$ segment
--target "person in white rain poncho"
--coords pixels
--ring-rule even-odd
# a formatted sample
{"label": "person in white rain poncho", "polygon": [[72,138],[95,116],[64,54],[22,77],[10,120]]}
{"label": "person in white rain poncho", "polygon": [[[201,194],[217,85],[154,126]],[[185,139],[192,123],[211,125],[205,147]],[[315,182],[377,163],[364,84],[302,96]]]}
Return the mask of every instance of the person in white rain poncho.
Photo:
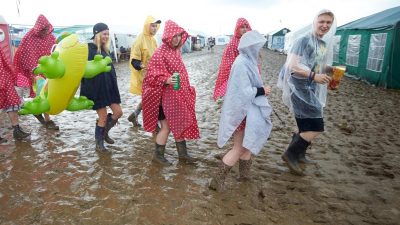
{"label": "person in white rain poncho", "polygon": [[322,10],[316,16],[313,23],[312,30],[307,34],[298,38],[289,51],[285,65],[282,68],[278,82],[278,87],[282,88],[283,92],[283,102],[294,114],[299,132],[294,134],[290,143],[282,158],[287,164],[292,173],[299,175],[303,175],[303,170],[299,167],[299,163],[314,163],[305,158],[305,153],[312,140],[314,140],[320,133],[324,131],[323,110],[326,104],[327,86],[331,79],[327,74],[333,70],[331,66],[333,54],[332,40],[336,30],[336,23],[333,12],[327,10]]}
{"label": "person in white rain poncho", "polygon": [[249,31],[242,36],[238,45],[239,55],[235,60],[233,64],[228,82],[227,92],[224,99],[219,126],[218,137],[218,146],[222,148],[233,135],[234,146],[223,158],[216,174],[210,183],[209,188],[219,191],[224,190],[224,184],[225,178],[232,167],[239,161],[240,180],[248,180],[251,164],[251,154],[257,155],[266,142],[270,134],[272,127],[270,116],[272,109],[266,96],[270,94],[271,90],[270,86],[264,86],[261,77],[258,67],[259,53],[266,40],[261,34],[256,31]]}

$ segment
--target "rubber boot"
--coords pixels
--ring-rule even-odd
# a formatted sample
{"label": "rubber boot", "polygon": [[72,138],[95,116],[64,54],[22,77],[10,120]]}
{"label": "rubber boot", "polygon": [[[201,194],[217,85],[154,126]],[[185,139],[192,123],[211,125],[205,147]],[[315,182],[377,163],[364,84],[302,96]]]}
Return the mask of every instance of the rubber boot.
{"label": "rubber boot", "polygon": [[129,115],[128,120],[130,122],[132,122],[133,126],[134,127],[138,127],[141,125],[138,122],[138,117],[142,109],[142,103],[140,103],[137,108],[133,113]]}
{"label": "rubber boot", "polygon": [[197,161],[197,159],[190,156],[187,151],[186,141],[185,140],[180,142],[175,142],[178,153],[179,160],[180,162],[189,163],[193,163]]}
{"label": "rubber boot", "polygon": [[19,125],[15,125],[14,127],[13,125],[13,136],[15,140],[21,140],[28,137],[29,135],[30,137],[30,133],[28,133],[22,130],[20,126]]}
{"label": "rubber boot", "polygon": [[172,164],[166,159],[164,155],[165,151],[165,149],[166,145],[160,145],[156,143],[155,152],[154,150],[153,159],[152,159],[154,162],[167,166]]}
{"label": "rubber boot", "polygon": [[45,121],[45,124],[44,124],[47,129],[55,130],[59,130],[59,126],[58,126],[53,122],[55,121],[50,120],[49,121]]}
{"label": "rubber boot", "polygon": [[221,162],[216,173],[212,179],[209,184],[209,188],[218,192],[223,192],[225,189],[225,180],[227,175],[231,169],[232,167],[225,164],[221,161]]}
{"label": "rubber boot", "polygon": [[306,146],[302,152],[300,152],[299,157],[299,163],[306,164],[316,164],[316,162],[307,158],[306,158],[305,154],[306,156],[306,152],[308,148],[311,143],[307,142],[308,145]]}
{"label": "rubber boot", "polygon": [[107,120],[105,128],[105,141],[110,144],[114,144],[116,142],[113,139],[109,137],[109,132],[111,128],[115,126],[118,121],[119,120],[113,120],[112,118],[112,114],[110,113],[108,113],[107,118]]}
{"label": "rubber boot", "polygon": [[43,125],[47,124],[46,123],[46,120],[45,122],[44,118],[42,114],[37,114],[39,115],[34,115],[35,118]]}
{"label": "rubber boot", "polygon": [[250,179],[250,172],[252,163],[252,159],[251,158],[248,160],[243,160],[239,159],[239,178],[236,180],[241,181],[249,181]]}
{"label": "rubber boot", "polygon": [[110,153],[110,152],[104,145],[104,138],[105,128],[100,126],[96,125],[95,133],[96,151],[103,153]]}
{"label": "rubber boot", "polygon": [[291,172],[296,175],[304,175],[302,170],[299,166],[299,156],[300,154],[303,150],[304,149],[308,147],[309,143],[302,138],[299,134],[293,134],[292,139],[292,140],[284,154],[282,155],[282,159],[286,162]]}

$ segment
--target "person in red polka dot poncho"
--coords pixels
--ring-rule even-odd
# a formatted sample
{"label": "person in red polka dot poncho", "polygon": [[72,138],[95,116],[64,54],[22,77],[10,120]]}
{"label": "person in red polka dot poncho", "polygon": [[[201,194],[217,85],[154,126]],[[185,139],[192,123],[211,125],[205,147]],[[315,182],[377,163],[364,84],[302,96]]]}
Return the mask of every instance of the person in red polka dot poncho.
{"label": "person in red polka dot poncho", "polygon": [[[170,164],[168,160],[164,157],[165,148],[169,133],[172,131],[176,144],[180,162],[192,163],[196,160],[189,156],[187,152],[186,143],[185,139],[199,139],[199,130],[195,113],[195,101],[196,95],[194,87],[190,86],[188,74],[182,59],[180,49],[188,37],[188,33],[174,22],[170,20],[166,22],[162,40],[162,44],[154,53],[148,65],[148,71],[143,83],[142,91],[143,93],[143,115],[144,129],[149,132],[155,132],[159,120],[162,127],[156,137],[156,148],[154,154],[153,161],[166,165]],[[176,72],[180,75],[180,90],[174,90],[173,86],[177,80],[171,76]]]}
{"label": "person in red polka dot poncho", "polygon": [[234,35],[224,51],[218,73],[217,79],[214,90],[213,97],[214,101],[218,100],[221,96],[222,98],[225,94],[227,89],[227,85],[232,65],[234,61],[239,54],[238,47],[241,36],[248,31],[251,31],[252,29],[248,21],[244,18],[239,18],[237,21],[234,33]]}
{"label": "person in red polka dot poncho", "polygon": [[[2,49],[0,47],[0,106],[1,110],[7,112],[14,130],[13,135],[14,139],[19,140],[28,137],[31,133],[24,132],[19,125],[19,120],[18,111],[20,107],[21,100],[16,91],[15,87],[16,79],[14,71]],[[7,141],[0,137],[0,143]]]}
{"label": "person in red polka dot poncho", "polygon": [[[32,71],[37,67],[39,58],[42,56],[51,54],[51,50],[56,41],[55,37],[52,33],[53,27],[49,22],[45,16],[41,15],[40,14],[33,28],[23,37],[14,57],[14,62],[15,70],[17,78],[17,85],[21,91],[23,96],[25,90],[29,89],[29,97],[35,97],[35,94],[32,88],[35,77]],[[50,118],[48,114],[44,114],[44,118],[42,115],[34,115],[46,128],[51,129],[57,130],[59,129]]]}

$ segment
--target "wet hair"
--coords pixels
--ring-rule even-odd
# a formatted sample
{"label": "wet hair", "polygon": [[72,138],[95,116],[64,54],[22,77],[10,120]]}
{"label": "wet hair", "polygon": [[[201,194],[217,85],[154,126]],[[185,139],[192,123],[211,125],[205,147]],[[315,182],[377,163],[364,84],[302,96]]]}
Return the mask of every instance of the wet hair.
{"label": "wet hair", "polygon": [[94,38],[93,42],[97,47],[97,53],[101,54],[101,50],[104,50],[108,55],[110,52],[110,39],[108,40],[106,44],[102,44],[101,41],[101,36],[102,32],[100,32],[96,34]]}

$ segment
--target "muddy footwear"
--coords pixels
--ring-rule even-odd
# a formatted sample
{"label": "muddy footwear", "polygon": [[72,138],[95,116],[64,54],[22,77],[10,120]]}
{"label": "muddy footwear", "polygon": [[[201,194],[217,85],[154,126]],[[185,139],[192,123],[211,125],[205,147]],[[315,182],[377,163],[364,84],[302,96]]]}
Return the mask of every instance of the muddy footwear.
{"label": "muddy footwear", "polygon": [[52,130],[59,130],[59,126],[58,126],[53,122],[55,121],[50,120],[49,121],[45,121],[45,124],[44,124],[47,129]]}
{"label": "muddy footwear", "polygon": [[306,151],[308,147],[310,144],[308,141],[307,144],[304,145],[307,146],[303,150],[299,155],[299,163],[306,164],[317,164],[316,161],[311,160],[307,158],[306,159],[305,153],[306,155]]}
{"label": "muddy footwear", "polygon": [[104,138],[105,128],[96,125],[95,133],[96,151],[100,152],[101,153],[110,153],[110,152],[104,145]]}
{"label": "muddy footwear", "polygon": [[114,144],[116,142],[111,138],[110,138],[108,133],[111,128],[115,126],[118,121],[119,120],[114,120],[112,119],[112,115],[110,112],[107,116],[107,120],[105,128],[105,133],[104,138],[105,136],[105,141],[110,144]]}
{"label": "muddy footwear", "polygon": [[128,120],[130,122],[133,124],[133,127],[138,127],[141,125],[138,122],[138,117],[141,111],[141,108],[137,109],[132,113],[129,115]]}
{"label": "muddy footwear", "polygon": [[209,184],[209,188],[218,192],[223,192],[225,189],[225,180],[227,175],[231,169],[232,167],[225,164],[221,161],[221,162],[216,173],[212,179]]}
{"label": "muddy footwear", "polygon": [[171,163],[166,159],[164,155],[165,151],[165,149],[166,145],[160,145],[156,143],[156,147],[153,156],[153,162],[159,163],[159,164],[167,166],[171,165]]}
{"label": "muddy footwear", "polygon": [[174,142],[176,143],[176,147],[178,152],[179,161],[181,162],[188,163],[193,163],[197,161],[197,159],[190,156],[187,151],[186,141],[183,141],[179,142]]}
{"label": "muddy footwear", "polygon": [[230,150],[227,150],[227,151],[214,155],[214,159],[215,158],[219,160],[222,160],[223,158]]}
{"label": "muddy footwear", "polygon": [[0,136],[0,144],[8,142],[7,141],[7,139],[3,138]]}
{"label": "muddy footwear", "polygon": [[249,181],[250,179],[250,172],[252,163],[252,159],[247,160],[243,160],[239,159],[239,176],[237,180],[240,181]]}
{"label": "muddy footwear", "polygon": [[292,140],[284,154],[282,155],[282,159],[286,162],[291,172],[296,175],[304,175],[302,170],[299,166],[299,156],[301,152],[302,152],[304,148],[308,147],[309,143],[302,138],[299,134],[293,134],[292,139]]}
{"label": "muddy footwear", "polygon": [[47,124],[46,123],[46,122],[42,114],[37,114],[39,115],[34,115],[35,118],[43,125]]}
{"label": "muddy footwear", "polygon": [[19,125],[15,125],[14,127],[13,125],[13,136],[15,140],[21,140],[27,138],[29,135],[30,137],[30,133],[28,133],[22,130],[20,126]]}

